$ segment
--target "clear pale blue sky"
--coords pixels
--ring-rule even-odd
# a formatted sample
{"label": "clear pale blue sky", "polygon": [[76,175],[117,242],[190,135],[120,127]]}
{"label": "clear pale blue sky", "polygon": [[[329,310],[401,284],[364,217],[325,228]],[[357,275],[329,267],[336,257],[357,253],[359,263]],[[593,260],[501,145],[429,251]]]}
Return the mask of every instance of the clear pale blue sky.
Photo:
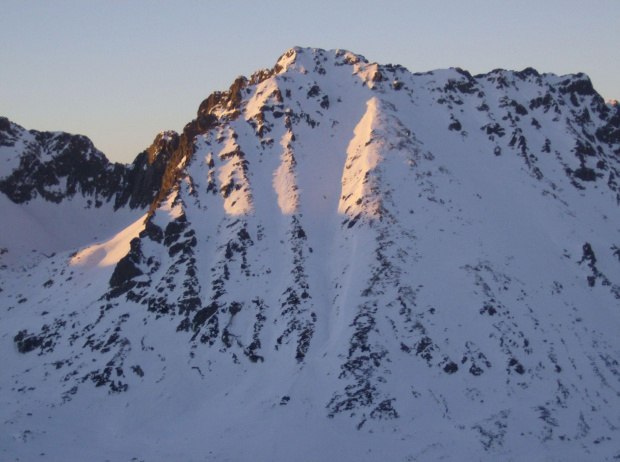
{"label": "clear pale blue sky", "polygon": [[401,64],[413,72],[459,66],[473,73],[487,72],[495,68],[520,69],[531,66],[541,71],[559,74],[586,72],[604,99],[620,99],[620,1],[527,0],[519,1],[412,1],[209,1],[187,0],[166,1],[98,0],[0,0],[0,114],[30,129],[64,131],[86,135],[112,160],[129,162],[151,143],[157,132],[166,129],[181,131],[184,125],[195,117],[200,102],[215,90],[226,90],[237,75],[249,75],[255,70],[272,67],[279,56],[294,45],[351,50],[375,62]]}

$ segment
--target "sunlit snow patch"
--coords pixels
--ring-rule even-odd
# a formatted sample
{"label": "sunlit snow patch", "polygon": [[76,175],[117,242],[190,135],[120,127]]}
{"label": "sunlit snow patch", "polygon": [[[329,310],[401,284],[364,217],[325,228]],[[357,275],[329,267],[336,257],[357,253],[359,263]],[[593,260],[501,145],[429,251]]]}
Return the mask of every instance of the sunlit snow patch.
{"label": "sunlit snow patch", "polygon": [[296,182],[296,178],[294,170],[295,163],[290,145],[291,139],[291,134],[287,133],[280,144],[284,147],[284,151],[281,157],[282,162],[274,173],[273,184],[274,189],[278,197],[278,204],[283,214],[291,214],[298,210],[299,203],[299,191]]}
{"label": "sunlit snow patch", "polygon": [[144,221],[147,215],[143,215],[142,217],[106,242],[88,247],[79,252],[70,260],[70,264],[87,268],[100,267],[106,267],[114,265],[129,252],[131,240],[137,237],[144,228]]}

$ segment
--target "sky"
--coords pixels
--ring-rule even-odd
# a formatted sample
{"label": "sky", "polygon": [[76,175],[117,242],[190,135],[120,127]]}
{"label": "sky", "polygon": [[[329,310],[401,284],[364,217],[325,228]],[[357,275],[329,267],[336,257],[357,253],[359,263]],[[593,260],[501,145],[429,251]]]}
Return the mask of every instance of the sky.
{"label": "sky", "polygon": [[461,67],[476,75],[498,68],[521,70],[527,67],[560,75],[585,71],[603,98],[620,100],[620,1],[529,0],[415,1],[385,0],[381,2],[360,0],[296,1],[102,0],[0,0],[0,114],[28,129],[76,133],[88,136],[110,160],[127,163],[152,143],[158,131],[173,129],[180,132],[195,117],[199,104],[214,91],[227,90],[237,76],[272,67],[284,52],[295,45],[327,49],[346,49],[365,56],[371,62],[399,64],[416,73],[440,68]]}

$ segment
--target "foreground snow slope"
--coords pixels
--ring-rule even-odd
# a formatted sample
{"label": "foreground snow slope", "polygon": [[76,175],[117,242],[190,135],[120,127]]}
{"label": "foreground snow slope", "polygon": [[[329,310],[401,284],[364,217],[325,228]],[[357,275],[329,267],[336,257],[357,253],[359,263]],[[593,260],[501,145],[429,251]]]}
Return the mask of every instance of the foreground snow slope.
{"label": "foreground snow slope", "polygon": [[147,216],[108,241],[75,253],[57,253],[26,273],[8,268],[2,271],[0,441],[4,460],[27,459],[44,452],[50,460],[399,460],[605,460],[620,457],[620,341],[620,235],[619,194],[620,114],[617,106],[605,104],[584,75],[567,76],[498,70],[475,78],[458,68],[413,75],[401,66],[379,66],[349,52],[294,48],[281,57],[273,70],[238,79],[228,92],[216,93],[202,103],[196,120],[188,124],[168,164],[159,198]]}

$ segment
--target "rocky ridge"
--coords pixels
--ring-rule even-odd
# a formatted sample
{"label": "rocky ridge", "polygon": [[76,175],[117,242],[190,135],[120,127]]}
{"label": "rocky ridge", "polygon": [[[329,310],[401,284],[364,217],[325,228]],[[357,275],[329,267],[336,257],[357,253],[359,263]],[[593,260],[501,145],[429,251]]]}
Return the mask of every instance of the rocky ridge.
{"label": "rocky ridge", "polygon": [[105,203],[111,203],[115,209],[127,206],[133,209],[146,207],[151,204],[155,192],[159,191],[163,172],[170,156],[178,144],[178,135],[174,132],[160,133],[150,147],[138,155],[132,164],[126,165],[117,163],[111,164],[103,154],[95,148],[89,139],[81,135],[72,135],[60,132],[41,132],[34,130],[27,130],[5,118],[0,118],[0,145],[8,155],[5,162],[19,165],[2,173],[0,181],[0,191],[16,204],[21,204],[40,197],[46,201],[56,203],[80,194],[90,199],[88,206],[99,208]]}

